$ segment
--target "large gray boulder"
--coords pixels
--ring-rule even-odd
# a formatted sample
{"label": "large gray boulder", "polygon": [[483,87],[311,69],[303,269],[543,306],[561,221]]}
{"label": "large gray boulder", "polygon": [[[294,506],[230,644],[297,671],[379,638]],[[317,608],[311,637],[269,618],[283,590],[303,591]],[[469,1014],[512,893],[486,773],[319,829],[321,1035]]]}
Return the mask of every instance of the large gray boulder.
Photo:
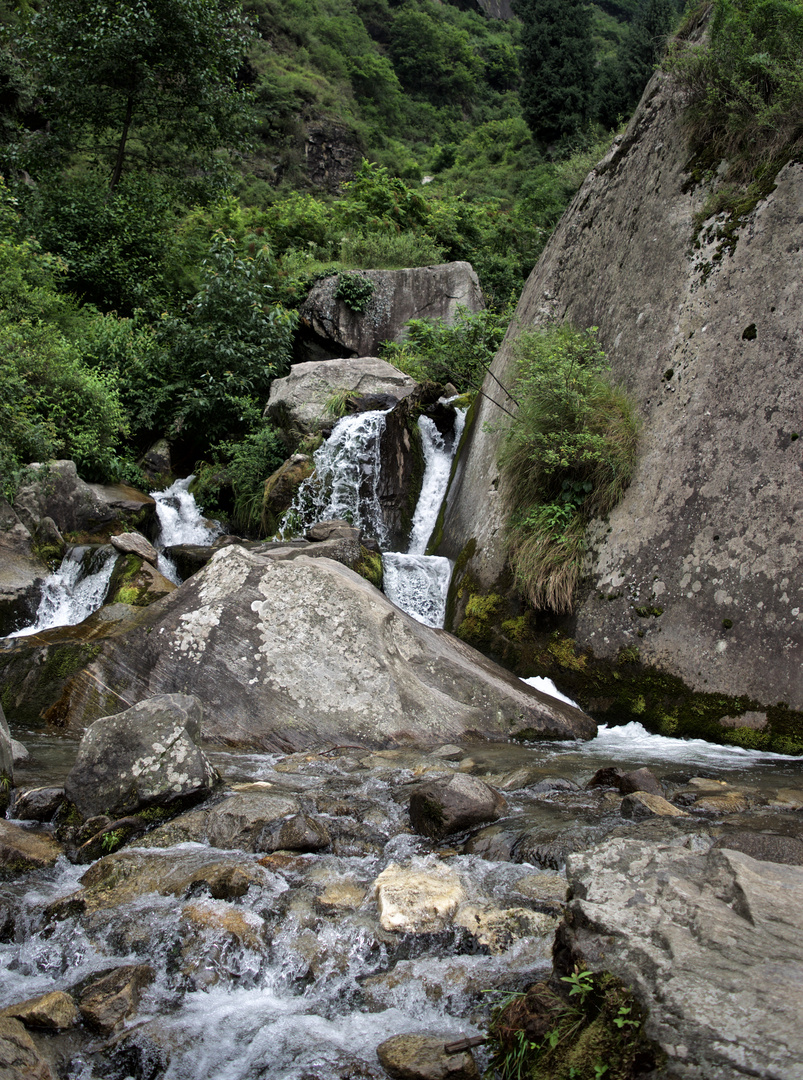
{"label": "large gray boulder", "polygon": [[37,609],[42,583],[50,571],[45,562],[34,553],[32,532],[21,522],[16,512],[4,498],[0,497],[0,638],[31,622]]}
{"label": "large gray boulder", "polygon": [[332,415],[326,411],[327,404],[337,392],[348,390],[354,396],[377,395],[389,395],[398,400],[412,393],[416,386],[416,381],[385,361],[373,356],[365,355],[358,358],[312,361],[293,365],[288,376],[273,381],[265,414],[305,431],[316,431],[322,427],[331,427],[334,421]]}
{"label": "large gray boulder", "polygon": [[[591,531],[588,593],[579,608],[572,637],[608,660],[639,637],[640,660],[682,680],[695,691],[745,696],[763,704],[803,708],[803,537],[796,523],[803,501],[798,387],[803,376],[801,249],[803,245],[803,163],[790,163],[778,174],[774,190],[738,223],[732,251],[711,218],[696,235],[695,219],[711,193],[711,185],[691,183],[683,93],[666,74],[656,73],[626,131],[585,181],[529,278],[508,335],[490,370],[503,385],[510,385],[514,372],[512,338],[520,331],[556,318],[598,330],[615,378],[634,394],[644,421],[636,475],[621,504]],[[496,591],[504,566],[504,499],[496,461],[507,418],[492,401],[510,404],[489,375],[449,499],[440,554],[452,557],[473,549],[465,570],[483,590]],[[639,618],[644,608],[662,610],[658,617]]]}
{"label": "large gray boulder", "polygon": [[80,744],[76,761],[65,783],[65,793],[85,819],[102,814],[119,817],[153,806],[165,806],[207,796],[219,780],[218,774],[194,741],[200,736],[203,713],[200,703],[195,697],[184,694],[164,694],[145,699],[122,713],[97,720],[87,731]]}
{"label": "large gray boulder", "polygon": [[764,1077],[768,1080],[803,1080],[803,868],[757,860],[739,851],[712,848],[705,854],[694,854],[681,845],[659,845],[634,839],[614,839],[567,860],[567,874],[572,897],[558,965],[562,968],[582,960],[593,970],[608,969],[623,980],[650,1009],[646,1032],[668,1054],[671,1075],[682,1080],[736,1080],[741,1077]]}
{"label": "large gray boulder", "polygon": [[105,698],[136,702],[156,694],[181,692],[188,688],[204,702],[203,737],[220,743],[268,749],[298,749],[348,741],[377,746],[415,742],[433,746],[469,736],[505,739],[512,737],[591,738],[597,728],[583,712],[532,689],[458,639],[420,624],[394,606],[366,580],[337,562],[300,556],[287,562],[232,546],[219,550],[208,565],[172,594],[149,608],[133,629],[103,643],[98,654],[63,690],[58,709],[64,724],[78,731],[94,720]]}
{"label": "large gray boulder", "polygon": [[6,786],[10,787],[13,783],[14,761],[14,751],[13,742],[3,709],[0,703],[0,805],[2,805],[4,780],[8,782]]}
{"label": "large gray boulder", "polygon": [[302,348],[311,359],[326,359],[337,356],[374,356],[383,341],[401,342],[405,325],[409,319],[442,319],[449,323],[455,322],[458,306],[466,307],[472,313],[484,309],[484,302],[476,273],[468,262],[458,262],[408,269],[360,271],[359,275],[373,283],[374,291],[363,312],[355,312],[335,295],[338,290],[338,276],[334,275],[317,281],[300,310],[299,334]]}
{"label": "large gray boulder", "polygon": [[14,509],[22,522],[32,533],[43,518],[50,517],[62,532],[93,531],[118,520],[145,528],[155,517],[155,501],[148,496],[126,485],[106,485],[85,483],[78,475],[75,463],[69,460],[57,460],[43,465],[33,464],[34,476],[17,492]]}

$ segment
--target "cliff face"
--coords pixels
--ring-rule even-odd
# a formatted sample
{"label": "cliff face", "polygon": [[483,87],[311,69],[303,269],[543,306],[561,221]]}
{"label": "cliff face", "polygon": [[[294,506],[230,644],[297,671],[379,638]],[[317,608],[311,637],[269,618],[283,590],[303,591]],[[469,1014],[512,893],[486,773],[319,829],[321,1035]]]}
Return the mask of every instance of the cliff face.
{"label": "cliff face", "polygon": [[[622,648],[638,645],[641,660],[683,679],[692,688],[802,707],[803,557],[800,382],[803,368],[803,164],[788,164],[778,176],[776,189],[742,221],[734,249],[715,239],[695,249],[695,217],[710,190],[690,184],[680,93],[660,72],[653,78],[626,133],[586,180],[528,281],[516,315],[522,328],[556,318],[582,327],[597,326],[615,378],[628,387],[639,403],[644,422],[636,477],[619,508],[591,528],[588,589],[576,612],[575,638],[601,657],[615,657]],[[450,494],[440,554],[459,556],[483,591],[491,590],[502,574],[504,505],[495,464],[505,414],[483,397]],[[491,370],[503,384],[512,381],[510,346],[505,342]],[[504,403],[498,384],[489,376],[483,391]]]}

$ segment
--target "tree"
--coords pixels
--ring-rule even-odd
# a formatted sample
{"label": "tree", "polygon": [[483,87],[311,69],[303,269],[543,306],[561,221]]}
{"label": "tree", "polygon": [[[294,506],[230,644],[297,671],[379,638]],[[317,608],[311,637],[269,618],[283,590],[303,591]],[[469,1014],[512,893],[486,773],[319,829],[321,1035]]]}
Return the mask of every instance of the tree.
{"label": "tree", "polygon": [[213,150],[230,138],[243,111],[244,95],[235,82],[249,35],[236,0],[49,0],[31,19],[24,43],[33,60],[47,105],[56,126],[62,127],[74,143],[89,133],[97,150],[111,152],[110,194],[119,182],[133,135],[137,136],[141,153],[148,159],[170,142],[188,149]]}
{"label": "tree", "polygon": [[576,133],[589,116],[593,78],[593,51],[590,8],[581,0],[518,0],[516,10],[522,22],[521,100],[523,115],[535,137],[548,143]]}

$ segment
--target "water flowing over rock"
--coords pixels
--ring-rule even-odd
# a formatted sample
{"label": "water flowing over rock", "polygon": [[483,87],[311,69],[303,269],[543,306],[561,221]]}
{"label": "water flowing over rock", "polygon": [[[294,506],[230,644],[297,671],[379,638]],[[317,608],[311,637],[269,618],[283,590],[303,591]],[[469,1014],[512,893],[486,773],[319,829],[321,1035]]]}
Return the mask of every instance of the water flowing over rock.
{"label": "water flowing over rock", "polygon": [[[644,420],[636,475],[621,504],[590,535],[590,588],[577,613],[574,639],[611,659],[639,633],[640,660],[679,677],[694,690],[746,695],[760,702],[803,707],[803,540],[794,518],[803,502],[803,474],[800,469],[800,382],[803,375],[803,349],[799,321],[803,298],[800,252],[803,247],[803,165],[791,162],[778,173],[774,190],[739,222],[732,251],[710,218],[697,235],[694,219],[710,194],[710,185],[691,183],[682,91],[668,75],[655,74],[626,132],[590,174],[550,240],[524,290],[510,333],[491,367],[498,381],[509,387],[514,373],[511,339],[517,331],[558,318],[582,328],[597,326],[614,375],[636,397]],[[466,568],[483,589],[493,590],[503,568],[504,498],[498,487],[497,455],[506,416],[492,401],[507,402],[499,385],[489,376],[449,499],[440,553],[456,559],[472,539],[477,547]],[[662,609],[656,618],[638,618],[638,607]]]}
{"label": "water flowing over rock", "polygon": [[471,314],[484,309],[484,303],[477,275],[469,263],[460,261],[440,265],[398,270],[376,270],[360,271],[360,276],[373,284],[373,294],[362,312],[353,311],[342,299],[337,299],[338,275],[327,277],[316,282],[300,310],[300,349],[309,360],[322,360],[345,355],[358,356],[374,356],[383,341],[401,342],[406,324],[410,319],[442,319],[449,323],[455,322],[458,306],[467,307]]}
{"label": "water flowing over rock", "polygon": [[200,799],[208,794],[220,778],[195,743],[201,732],[202,708],[196,697],[180,694],[167,694],[152,697],[117,715],[104,717],[91,725],[81,741],[76,762],[65,783],[65,793],[85,818],[104,813],[120,817],[153,806],[163,806],[193,798]]}
{"label": "water flowing over rock", "polygon": [[803,1034],[799,1020],[803,1010],[803,868],[764,861],[724,848],[697,855],[681,846],[648,844],[634,839],[613,839],[594,850],[570,858],[566,867],[573,898],[559,956],[561,970],[583,959],[592,970],[606,968],[625,981],[651,1010],[645,1032],[659,1043],[669,1057],[669,1072],[681,1080],[730,1080],[758,1076],[781,1080],[803,1079]]}
{"label": "water flowing over rock", "polygon": [[334,395],[347,391],[354,397],[379,394],[392,396],[394,400],[401,400],[416,389],[416,381],[385,361],[373,356],[363,356],[358,358],[306,362],[293,365],[288,376],[273,381],[265,413],[277,422],[296,427],[303,431],[315,431],[333,426],[333,416],[327,412],[327,405]]}
{"label": "water flowing over rock", "polygon": [[58,569],[47,577],[42,584],[39,602],[33,622],[29,625],[14,632],[8,637],[25,637],[56,627],[74,625],[82,622],[102,605],[107,597],[117,558],[114,548],[107,545],[83,545],[69,548]]}
{"label": "water flowing over rock", "polygon": [[296,748],[350,740],[377,746],[413,740],[432,745],[472,733],[496,739],[519,735],[556,738],[593,737],[596,725],[582,712],[533,690],[459,640],[423,626],[397,609],[359,575],[328,559],[296,558],[287,562],[232,546],[221,549],[204,569],[165,599],[145,610],[135,629],[101,645],[99,654],[66,687],[56,708],[65,723],[78,731],[101,714],[156,694],[178,692],[190,687],[204,704],[203,737],[220,742],[266,748]]}

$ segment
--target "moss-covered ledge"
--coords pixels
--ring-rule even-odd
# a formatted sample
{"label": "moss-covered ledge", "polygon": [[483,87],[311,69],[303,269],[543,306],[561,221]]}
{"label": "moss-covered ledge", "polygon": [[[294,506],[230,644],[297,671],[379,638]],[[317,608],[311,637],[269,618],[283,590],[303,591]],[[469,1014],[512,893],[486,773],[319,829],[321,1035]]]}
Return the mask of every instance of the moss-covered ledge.
{"label": "moss-covered ledge", "polygon": [[[803,714],[782,702],[763,702],[744,694],[731,695],[694,690],[680,678],[642,661],[637,643],[622,649],[614,659],[598,657],[591,648],[579,645],[571,635],[571,620],[537,612],[522,602],[504,576],[489,592],[482,592],[465,568],[473,553],[471,540],[455,567],[449,597],[449,621],[457,635],[521,677],[546,676],[600,724],[617,725],[637,721],[652,733],[681,738],[701,738],[712,742],[777,753],[803,755]],[[657,608],[636,612],[642,618],[659,617]]]}

